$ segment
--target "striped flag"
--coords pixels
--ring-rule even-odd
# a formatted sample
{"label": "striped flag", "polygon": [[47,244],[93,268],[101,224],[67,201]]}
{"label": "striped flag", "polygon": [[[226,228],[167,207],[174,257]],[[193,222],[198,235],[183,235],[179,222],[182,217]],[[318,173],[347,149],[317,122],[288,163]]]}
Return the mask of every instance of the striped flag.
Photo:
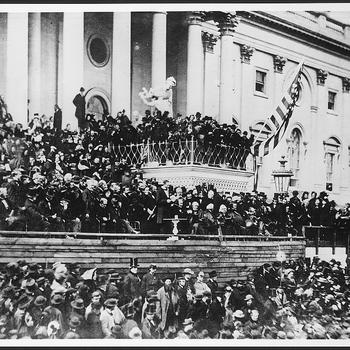
{"label": "striped flag", "polygon": [[267,124],[272,127],[273,132],[271,136],[267,139],[260,143],[256,143],[257,139],[253,145],[251,151],[256,156],[262,157],[268,155],[277,145],[283,137],[285,132],[287,128],[295,106],[299,96],[300,90],[301,73],[303,68],[303,60],[298,66],[295,72],[292,77],[291,83],[288,85],[288,89],[283,95],[276,108],[275,108],[262,127],[263,128]]}

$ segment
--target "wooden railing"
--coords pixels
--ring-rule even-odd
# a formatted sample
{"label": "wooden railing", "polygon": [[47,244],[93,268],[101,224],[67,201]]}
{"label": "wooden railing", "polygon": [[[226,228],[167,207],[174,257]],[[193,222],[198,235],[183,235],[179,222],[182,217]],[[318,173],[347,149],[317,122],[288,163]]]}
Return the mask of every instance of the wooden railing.
{"label": "wooden railing", "polygon": [[[166,240],[175,236],[173,234],[146,234],[138,233],[140,234],[118,233],[99,233],[77,232],[60,232],[24,231],[0,231],[0,237],[23,238],[52,238],[83,239],[95,239],[106,240],[110,239],[117,240]],[[209,240],[213,241],[217,240],[224,241],[297,241],[304,240],[304,236],[273,236],[251,235],[225,235],[221,236],[217,235],[205,235],[183,234],[178,234],[176,237],[180,240]]]}
{"label": "wooden railing", "polygon": [[350,229],[342,227],[341,228],[333,226],[303,226],[303,236],[305,236],[306,242],[307,247],[316,247],[316,256],[319,252],[319,247],[331,247],[333,256],[335,253],[335,247],[345,247],[347,256],[349,254],[350,238]]}

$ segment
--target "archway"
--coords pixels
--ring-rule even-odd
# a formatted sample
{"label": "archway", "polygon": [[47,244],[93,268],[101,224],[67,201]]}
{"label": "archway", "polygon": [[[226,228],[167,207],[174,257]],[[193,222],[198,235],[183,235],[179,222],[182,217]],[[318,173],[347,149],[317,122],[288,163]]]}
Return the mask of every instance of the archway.
{"label": "archway", "polygon": [[85,96],[86,104],[86,114],[91,114],[95,115],[96,120],[102,120],[103,115],[105,114],[109,114],[110,108],[110,101],[107,95],[102,91],[98,89],[94,88],[88,91]]}

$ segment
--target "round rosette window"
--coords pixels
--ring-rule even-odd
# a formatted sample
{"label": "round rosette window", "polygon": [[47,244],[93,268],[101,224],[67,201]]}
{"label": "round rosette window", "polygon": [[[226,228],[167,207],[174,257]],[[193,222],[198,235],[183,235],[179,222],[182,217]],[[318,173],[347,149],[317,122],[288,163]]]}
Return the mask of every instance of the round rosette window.
{"label": "round rosette window", "polygon": [[92,35],[94,36],[91,36],[88,42],[88,55],[90,60],[94,65],[98,67],[102,67],[106,65],[108,63],[110,56],[110,50],[107,41],[103,38],[97,35]]}

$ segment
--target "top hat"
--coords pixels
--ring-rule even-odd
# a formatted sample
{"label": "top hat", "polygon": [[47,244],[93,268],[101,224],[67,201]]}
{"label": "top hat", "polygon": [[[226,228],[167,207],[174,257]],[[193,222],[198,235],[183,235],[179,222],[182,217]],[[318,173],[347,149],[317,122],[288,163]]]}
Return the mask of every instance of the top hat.
{"label": "top hat", "polygon": [[217,277],[217,273],[214,269],[213,271],[209,272],[209,276],[210,278]]}
{"label": "top hat", "polygon": [[155,314],[156,312],[156,305],[154,304],[148,304],[145,311],[147,315],[148,314]]}
{"label": "top hat", "polygon": [[71,304],[72,308],[80,310],[84,308],[84,304],[83,299],[79,298],[76,299],[71,302]]}
{"label": "top hat", "polygon": [[140,266],[138,264],[138,258],[130,258],[130,268],[136,267]]}

